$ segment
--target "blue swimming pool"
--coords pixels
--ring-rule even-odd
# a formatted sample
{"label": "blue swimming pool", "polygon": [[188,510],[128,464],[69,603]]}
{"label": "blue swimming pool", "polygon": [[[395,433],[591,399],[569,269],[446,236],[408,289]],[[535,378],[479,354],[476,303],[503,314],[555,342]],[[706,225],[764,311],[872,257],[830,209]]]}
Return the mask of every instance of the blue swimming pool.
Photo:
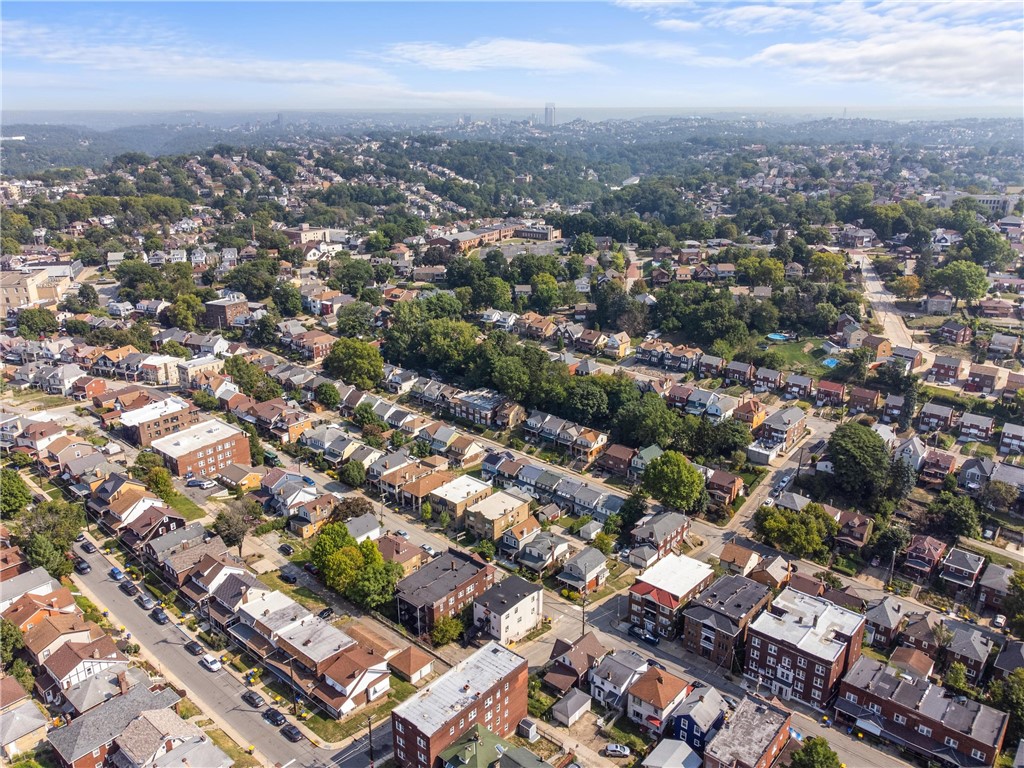
{"label": "blue swimming pool", "polygon": [[778,333],[769,333],[766,338],[773,341],[786,341],[788,337],[786,334]]}
{"label": "blue swimming pool", "polygon": [[838,365],[840,361],[838,359],[831,357],[822,360],[822,365],[826,366],[827,368],[832,369]]}

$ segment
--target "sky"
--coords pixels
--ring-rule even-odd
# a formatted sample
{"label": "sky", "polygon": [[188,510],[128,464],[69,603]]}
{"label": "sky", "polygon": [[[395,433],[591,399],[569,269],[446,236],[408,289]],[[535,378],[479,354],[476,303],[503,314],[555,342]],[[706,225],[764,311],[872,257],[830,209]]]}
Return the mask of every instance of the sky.
{"label": "sky", "polygon": [[967,115],[995,109],[1024,114],[1024,4],[1018,0],[755,1],[621,0],[614,2],[174,2],[2,2],[2,94],[4,110],[283,110],[374,109],[451,110],[534,108],[541,114],[546,101],[564,108],[706,108],[870,105],[885,108],[940,108]]}

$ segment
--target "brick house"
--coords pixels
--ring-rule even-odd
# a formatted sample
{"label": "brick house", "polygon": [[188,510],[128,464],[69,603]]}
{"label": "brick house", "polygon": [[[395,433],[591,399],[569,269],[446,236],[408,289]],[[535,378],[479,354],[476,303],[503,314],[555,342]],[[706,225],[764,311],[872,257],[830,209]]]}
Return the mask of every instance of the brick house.
{"label": "brick house", "polygon": [[1003,427],[1000,438],[999,452],[1003,454],[1018,453],[1024,452],[1024,426],[1014,424],[1006,423]]}
{"label": "brick house", "polygon": [[982,392],[987,394],[991,393],[995,390],[999,371],[997,367],[974,364],[970,368],[964,388],[965,392]]}
{"label": "brick house", "polygon": [[956,469],[956,456],[939,450],[929,450],[925,455],[919,474],[919,481],[926,485],[935,485],[943,483],[948,475],[952,474]]}
{"label": "brick house", "polygon": [[739,704],[732,716],[708,741],[704,754],[703,768],[770,768],[779,759],[791,736],[792,714],[775,699],[771,701],[748,694]]}
{"label": "brick house", "polygon": [[766,608],[771,598],[771,591],[768,587],[739,575],[728,575],[720,578],[695,598],[683,612],[683,624],[682,641],[684,648],[709,660],[727,671],[732,669],[737,652],[745,645],[748,625],[754,617]]}
{"label": "brick house", "polygon": [[876,360],[892,356],[892,344],[888,339],[874,334],[867,334],[863,340],[861,346],[863,348],[868,348],[874,351]]}
{"label": "brick house", "polygon": [[612,473],[623,477],[627,476],[636,450],[627,446],[620,444],[612,444],[600,456],[597,461],[598,466]]}
{"label": "brick house", "polygon": [[707,588],[714,579],[714,570],[707,564],[682,555],[669,554],[641,573],[629,591],[630,623],[667,638],[675,638],[679,625],[679,617],[683,608],[692,597]]}
{"label": "brick house", "polygon": [[969,363],[959,358],[944,356],[937,356],[928,372],[928,377],[937,383],[954,384],[965,378]]}
{"label": "brick house", "polygon": [[657,553],[657,559],[661,558],[672,552],[677,551],[682,545],[690,526],[690,519],[685,515],[675,512],[668,512],[647,517],[638,522],[631,533],[633,547],[649,546]]}
{"label": "brick house", "polygon": [[477,555],[465,554],[456,550],[449,550],[422,566],[418,571],[398,582],[395,596],[400,623],[418,636],[432,631],[435,621],[442,616],[455,616],[494,583],[495,566],[484,563]]}
{"label": "brick house", "polygon": [[744,484],[742,478],[726,471],[716,469],[709,474],[706,481],[706,489],[713,503],[724,507],[732,504],[743,492]]}
{"label": "brick house", "polygon": [[829,406],[835,407],[842,405],[846,398],[846,386],[840,383],[822,380],[818,383],[815,402],[818,407]]}
{"label": "brick house", "polygon": [[952,590],[964,590],[973,591],[985,563],[984,557],[955,547],[950,549],[941,562],[939,576]]}
{"label": "brick house", "polygon": [[792,447],[804,433],[806,426],[806,414],[801,408],[793,406],[773,412],[762,424],[761,440],[769,445],[782,445],[784,451]]}
{"label": "brick house", "polygon": [[198,423],[190,427],[152,442],[152,448],[163,460],[165,465],[173,475],[184,478],[199,477],[217,477],[220,472],[233,464],[251,464],[249,439],[247,433],[232,425],[217,419]]}
{"label": "brick house", "polygon": [[897,422],[902,415],[906,406],[904,395],[889,394],[885,398],[881,420],[885,423],[890,423]]}
{"label": "brick house", "polygon": [[870,644],[880,647],[886,648],[895,643],[902,629],[908,606],[895,596],[888,595],[868,604],[865,614],[866,628]]}
{"label": "brick house", "polygon": [[1005,598],[1009,592],[1010,584],[1010,578],[1014,572],[1013,568],[999,565],[995,563],[989,563],[978,580],[978,598],[982,607],[999,613]]}
{"label": "brick house", "polygon": [[139,408],[122,413],[119,419],[125,436],[138,447],[143,448],[150,446],[154,440],[174,433],[187,428],[199,422],[201,418],[199,408],[191,403],[175,396],[165,398],[148,403]]}
{"label": "brick house", "polygon": [[784,373],[767,367],[759,367],[754,374],[754,392],[763,392],[774,391],[782,387],[784,379]]}
{"label": "brick house", "polygon": [[701,356],[700,360],[697,367],[697,379],[714,378],[721,374],[725,366],[725,361],[720,357],[705,354]]}
{"label": "brick house", "polygon": [[750,362],[732,361],[725,366],[723,373],[723,380],[726,385],[730,385],[737,384],[746,385],[753,381],[756,369]]}
{"label": "brick house", "polygon": [[962,441],[971,441],[988,442],[992,437],[994,429],[995,423],[992,417],[970,413],[966,413],[960,420],[959,425],[959,439]]}
{"label": "brick house", "polygon": [[856,663],[841,684],[836,706],[837,721],[864,730],[938,764],[968,766],[992,766],[996,763],[1006,732],[1009,716],[983,704],[958,697],[925,679],[907,679],[881,662],[864,656]]}
{"label": "brick house", "polygon": [[968,325],[962,323],[956,320],[950,319],[945,322],[937,331],[940,338],[944,343],[954,345],[960,345],[969,344],[973,338],[973,329]]}
{"label": "brick house", "polygon": [[918,416],[918,428],[920,432],[939,431],[948,431],[953,427],[955,412],[951,407],[941,405],[934,403],[926,403],[920,410]]}
{"label": "brick house", "polygon": [[784,388],[785,394],[793,398],[806,400],[810,398],[814,388],[813,381],[810,377],[793,374],[786,377]]}
{"label": "brick house", "polygon": [[851,387],[849,395],[848,407],[851,414],[873,412],[878,409],[881,399],[881,394],[877,391],[859,387]]}
{"label": "brick house", "polygon": [[915,579],[922,580],[929,579],[940,562],[946,550],[946,545],[933,537],[917,534],[912,537],[905,554],[905,559],[902,569],[904,573]]}
{"label": "brick house", "polygon": [[971,684],[977,684],[982,678],[989,659],[996,647],[992,639],[973,627],[957,627],[946,649],[945,661],[946,671],[954,663],[962,663],[966,668],[966,673],[968,680]]}

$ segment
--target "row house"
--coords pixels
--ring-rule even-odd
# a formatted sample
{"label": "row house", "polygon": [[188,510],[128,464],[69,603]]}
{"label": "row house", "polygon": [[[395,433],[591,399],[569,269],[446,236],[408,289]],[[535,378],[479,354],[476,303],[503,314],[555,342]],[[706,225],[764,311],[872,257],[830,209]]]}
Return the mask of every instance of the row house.
{"label": "row house", "polygon": [[666,638],[674,638],[678,632],[682,610],[693,597],[708,587],[714,580],[714,570],[707,564],[684,555],[668,554],[651,567],[643,571],[629,591],[629,623]]}
{"label": "row house", "polygon": [[977,392],[989,394],[995,391],[999,374],[999,369],[995,367],[975,364],[970,367],[964,388],[965,392]]}
{"label": "row house", "polygon": [[956,384],[966,376],[968,368],[968,362],[959,358],[944,356],[937,356],[928,372],[928,378],[939,384]]}
{"label": "row house", "polygon": [[994,418],[972,413],[967,413],[959,420],[959,440],[964,441],[972,441],[987,442],[992,438],[995,425]]}
{"label": "row house", "polygon": [[999,452],[1003,454],[1018,453],[1024,452],[1024,426],[1014,424],[1006,423],[1002,429],[1000,437]]}
{"label": "row house", "polygon": [[785,376],[782,372],[762,366],[758,368],[754,374],[753,383],[755,392],[766,392],[778,390],[782,387],[785,380]]}
{"label": "row house", "polygon": [[920,410],[918,416],[918,428],[920,432],[943,431],[948,431],[952,429],[956,419],[956,414],[952,408],[934,403],[926,403]]}
{"label": "row house", "polygon": [[706,659],[730,672],[746,644],[748,624],[770,603],[772,595],[770,588],[740,575],[730,574],[720,578],[695,598],[683,612],[682,642],[685,649]]}
{"label": "row house", "polygon": [[813,379],[807,376],[793,374],[786,377],[784,387],[784,394],[790,398],[804,400],[809,400],[814,391],[814,384]]}
{"label": "row house", "polygon": [[818,407],[828,406],[835,407],[841,406],[846,401],[846,386],[840,383],[822,380],[817,384],[815,405]]}
{"label": "row house", "polygon": [[926,679],[915,679],[888,667],[883,662],[862,656],[853,666],[842,682],[836,704],[836,714],[839,721],[906,749],[931,762],[964,766],[994,766],[1002,748],[1010,716],[986,705],[958,696]]}
{"label": "row house", "polygon": [[851,387],[849,394],[848,408],[851,414],[868,413],[876,411],[879,407],[881,400],[881,394],[877,391],[859,387]]}
{"label": "row house", "polygon": [[729,385],[737,384],[744,385],[749,385],[754,379],[755,373],[757,369],[749,362],[732,361],[724,367],[723,376],[724,384]]}

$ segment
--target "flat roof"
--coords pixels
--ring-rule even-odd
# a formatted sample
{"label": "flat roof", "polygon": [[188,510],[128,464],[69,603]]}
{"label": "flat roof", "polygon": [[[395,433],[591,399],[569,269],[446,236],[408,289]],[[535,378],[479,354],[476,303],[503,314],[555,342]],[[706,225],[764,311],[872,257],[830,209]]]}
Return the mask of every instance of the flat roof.
{"label": "flat roof", "polygon": [[756,765],[763,757],[779,732],[790,720],[791,714],[786,710],[762,699],[748,696],[740,702],[733,715],[711,740],[707,745],[706,754],[711,755],[724,764]]}
{"label": "flat roof", "polygon": [[638,576],[637,580],[664,591],[676,597],[687,594],[696,588],[700,583],[713,574],[713,569],[710,565],[687,556],[670,553]]}
{"label": "flat roof", "polygon": [[152,402],[140,408],[126,412],[120,418],[121,423],[126,426],[137,426],[142,423],[148,422],[179,411],[189,409],[189,404],[182,399],[172,395],[162,400]]}
{"label": "flat roof", "polygon": [[766,636],[788,644],[816,658],[834,661],[845,649],[847,640],[861,630],[865,621],[864,616],[840,607],[823,598],[809,595],[787,588],[777,596],[769,610],[763,612],[749,624],[750,629],[757,631]]}
{"label": "flat roof", "polygon": [[518,669],[527,665],[526,659],[497,643],[492,641],[468,658],[461,662],[417,694],[394,709],[394,714],[413,724],[425,735],[432,735],[479,698],[486,691]]}
{"label": "flat roof", "polygon": [[497,520],[528,502],[529,500],[502,490],[470,506],[468,512],[479,514],[489,521]]}
{"label": "flat roof", "polygon": [[457,504],[464,501],[483,490],[491,488],[491,485],[475,478],[470,475],[462,475],[432,491],[432,494],[448,502]]}
{"label": "flat roof", "polygon": [[218,420],[209,420],[192,426],[188,428],[153,441],[151,445],[154,451],[161,453],[172,458],[177,458],[202,448],[206,448],[214,443],[226,441],[244,433],[238,428]]}

